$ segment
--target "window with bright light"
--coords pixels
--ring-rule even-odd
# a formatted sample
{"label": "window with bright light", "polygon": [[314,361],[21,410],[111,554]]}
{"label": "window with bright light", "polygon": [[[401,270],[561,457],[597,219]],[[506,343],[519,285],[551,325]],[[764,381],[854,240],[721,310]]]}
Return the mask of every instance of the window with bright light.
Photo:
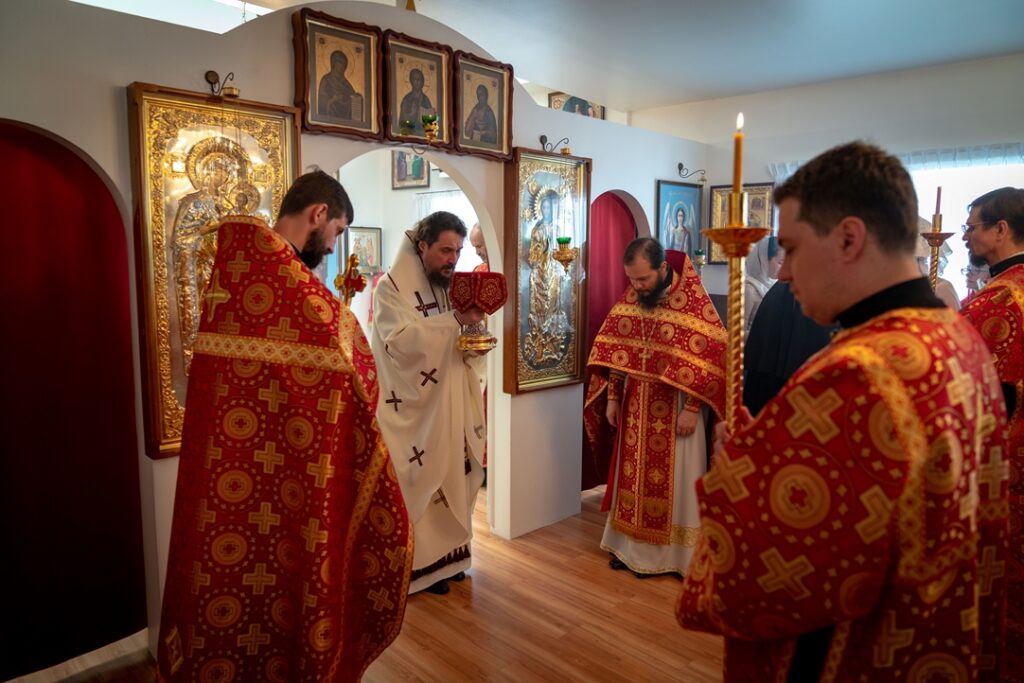
{"label": "window with bright light", "polygon": [[910,172],[918,195],[919,211],[922,217],[930,222],[934,211],[937,188],[942,187],[941,209],[943,231],[956,233],[945,243],[952,249],[945,269],[940,275],[952,283],[961,299],[967,296],[966,282],[961,270],[968,265],[968,257],[960,227],[968,218],[967,206],[971,201],[991,190],[1008,186],[1020,188],[1024,187],[1024,163],[1014,165],[978,166],[951,168],[925,169]]}

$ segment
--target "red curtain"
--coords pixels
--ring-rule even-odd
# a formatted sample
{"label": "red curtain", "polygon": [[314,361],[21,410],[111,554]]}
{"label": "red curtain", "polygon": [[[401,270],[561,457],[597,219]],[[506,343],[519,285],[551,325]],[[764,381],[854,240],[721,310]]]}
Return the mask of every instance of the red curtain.
{"label": "red curtain", "polygon": [[0,304],[6,328],[0,342],[7,372],[0,383],[0,432],[5,440],[0,466],[0,542],[3,549],[2,576],[3,626],[0,635],[0,680],[39,670],[126,637],[146,626],[145,588],[132,361],[128,255],[124,224],[114,199],[100,177],[71,149],[41,132],[0,119],[0,204],[3,208],[3,248],[0,252]]}
{"label": "red curtain", "polygon": [[[588,293],[588,321],[587,350],[588,354],[599,329],[609,311],[628,286],[622,263],[622,257],[626,247],[637,235],[637,228],[632,215],[625,203],[612,193],[608,192],[598,197],[591,206],[591,226],[589,250]],[[592,453],[584,433],[581,478],[582,491],[607,482],[607,474],[610,458],[610,449],[602,449],[603,453]]]}

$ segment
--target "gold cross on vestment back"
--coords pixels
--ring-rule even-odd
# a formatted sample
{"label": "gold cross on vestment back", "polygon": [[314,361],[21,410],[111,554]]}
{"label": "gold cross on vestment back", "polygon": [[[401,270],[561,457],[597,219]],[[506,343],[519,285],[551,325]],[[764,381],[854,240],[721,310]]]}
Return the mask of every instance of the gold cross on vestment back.
{"label": "gold cross on vestment back", "polygon": [[231,296],[228,290],[222,288],[219,283],[219,272],[214,280],[208,288],[204,300],[207,305],[207,322],[213,321],[215,310],[217,306],[230,300]]}

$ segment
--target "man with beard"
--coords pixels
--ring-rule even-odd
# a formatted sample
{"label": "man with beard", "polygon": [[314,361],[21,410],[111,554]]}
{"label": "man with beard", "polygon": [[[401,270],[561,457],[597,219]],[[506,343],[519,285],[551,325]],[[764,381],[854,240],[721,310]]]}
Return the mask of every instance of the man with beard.
{"label": "man with beard", "polygon": [[981,334],[993,356],[1006,401],[1009,420],[1008,461],[1010,476],[1010,552],[1004,574],[1009,578],[1007,606],[1007,662],[1006,681],[1024,681],[1024,542],[1021,531],[1024,514],[1024,403],[1021,399],[1024,394],[1024,189],[1005,187],[982,195],[971,203],[962,238],[967,244],[972,264],[977,258],[989,266],[991,277],[987,285],[966,304],[961,312]]}
{"label": "man with beard", "polygon": [[189,380],[159,640],[159,681],[270,680],[357,681],[371,661],[397,636],[402,620],[411,565],[412,534],[402,497],[374,418],[378,394],[372,355],[355,316],[311,273],[354,217],[345,189],[326,173],[318,171],[299,177],[285,195],[273,231],[259,218],[232,215],[221,222],[216,256],[205,297]]}
{"label": "man with beard", "polygon": [[471,564],[472,513],[483,478],[482,463],[486,434],[481,387],[485,361],[479,353],[459,350],[457,342],[462,326],[480,322],[484,313],[477,308],[463,313],[452,310],[448,297],[448,286],[467,234],[466,226],[456,215],[441,211],[425,217],[403,238],[392,267],[374,291],[373,353],[377,361],[382,393],[376,415],[392,456],[416,536],[411,592],[423,590],[439,595],[449,592],[448,579],[460,581]]}
{"label": "man with beard", "polygon": [[722,416],[724,409],[726,331],[688,258],[678,274],[669,267],[662,245],[652,238],[640,238],[628,244],[622,261],[631,285],[609,313],[597,334],[588,362],[590,380],[583,414],[588,436],[596,453],[605,421],[617,432],[603,510],[610,510],[601,546],[611,554],[612,569],[630,569],[640,577],[671,572],[685,575],[699,532],[699,513],[693,491],[696,480],[706,471],[707,456],[705,422],[714,414]]}

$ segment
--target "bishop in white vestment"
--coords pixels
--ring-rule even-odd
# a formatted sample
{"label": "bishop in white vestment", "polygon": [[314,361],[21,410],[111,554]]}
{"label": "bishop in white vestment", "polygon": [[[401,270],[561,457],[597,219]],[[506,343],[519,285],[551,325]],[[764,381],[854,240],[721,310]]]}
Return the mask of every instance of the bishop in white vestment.
{"label": "bishop in white vestment", "polygon": [[371,344],[378,369],[381,392],[377,410],[378,421],[397,473],[414,529],[415,543],[411,593],[426,589],[437,594],[448,593],[447,579],[461,580],[471,563],[472,511],[483,480],[482,463],[486,432],[481,385],[485,361],[479,353],[461,351],[456,344],[462,327],[482,319],[483,311],[455,312],[448,302],[448,284],[468,230],[456,215],[438,211],[419,222],[415,229],[406,233],[392,267],[374,291],[374,321]]}

